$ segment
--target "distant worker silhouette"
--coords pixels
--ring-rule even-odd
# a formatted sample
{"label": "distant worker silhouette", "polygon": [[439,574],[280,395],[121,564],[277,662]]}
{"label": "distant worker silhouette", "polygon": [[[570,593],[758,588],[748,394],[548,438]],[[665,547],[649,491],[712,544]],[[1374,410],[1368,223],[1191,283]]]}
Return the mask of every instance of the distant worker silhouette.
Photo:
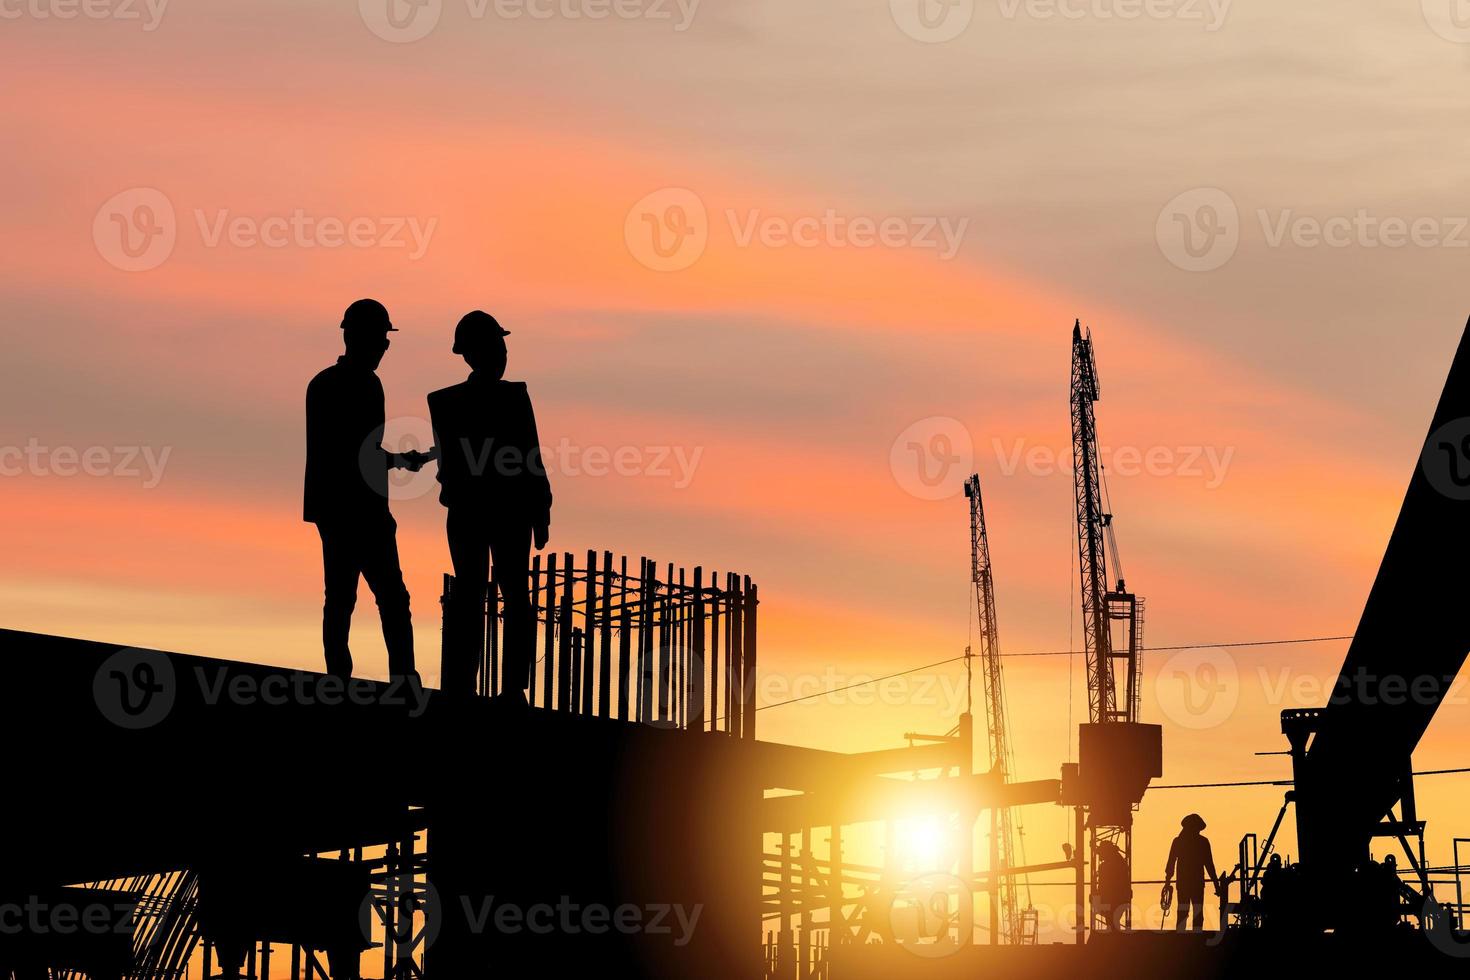
{"label": "distant worker silhouette", "polygon": [[381,447],[385,421],[384,390],[375,372],[390,344],[388,334],[395,331],[386,309],[375,300],[361,299],[347,307],[341,325],[346,352],[334,364],[318,373],[309,384],[306,397],[307,435],[304,520],[316,524],[322,541],[325,594],[322,633],[327,673],[350,678],[353,666],[348,640],[360,577],[365,579],[376,597],[393,677],[416,678],[409,595],[403,580],[396,541],[396,524],[389,510],[388,471],[392,468],[419,469],[429,457],[421,453],[392,454]]}
{"label": "distant worker silhouette", "polygon": [[1174,879],[1177,869],[1176,930],[1185,930],[1186,912],[1192,909],[1192,930],[1202,931],[1204,919],[1204,883],[1206,876],[1218,890],[1219,882],[1209,842],[1200,832],[1206,827],[1205,821],[1197,814],[1192,813],[1181,819],[1181,832],[1174,840],[1170,849],[1165,875],[1166,883]]}
{"label": "distant worker silhouette", "polygon": [[1132,899],[1131,876],[1127,860],[1117,845],[1108,840],[1098,843],[1098,887],[1099,911],[1103,914],[1105,923],[1104,928],[1110,931],[1121,931]]}
{"label": "distant worker silhouette", "polygon": [[524,706],[534,657],[534,626],[528,588],[528,565],[532,540],[539,551],[548,541],[552,494],[543,459],[532,404],[524,382],[503,381],[509,355],[504,337],[509,335],[491,315],[477,310],[463,316],[455,328],[453,352],[461,355],[472,370],[466,382],[431,393],[428,400],[439,460],[440,501],[448,510],[446,527],[455,580],[447,612],[441,687],[446,693],[473,694],[484,634],[484,591],[491,560],[505,608],[504,671],[500,697]]}

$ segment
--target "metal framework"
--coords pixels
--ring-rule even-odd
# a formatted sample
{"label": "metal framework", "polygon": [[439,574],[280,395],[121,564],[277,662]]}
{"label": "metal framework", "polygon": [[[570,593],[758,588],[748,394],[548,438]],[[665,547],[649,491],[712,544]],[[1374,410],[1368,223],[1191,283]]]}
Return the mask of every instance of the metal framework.
{"label": "metal framework", "polygon": [[[1078,319],[1073,326],[1070,398],[1074,464],[1074,478],[1082,613],[1090,719],[1091,724],[1137,723],[1140,696],[1138,670],[1142,645],[1143,601],[1127,590],[1118,565],[1110,511],[1106,505],[1098,448],[1094,403],[1101,397],[1090,331],[1084,333]],[[1104,913],[1099,911],[1098,876],[1098,844],[1106,842],[1119,847],[1126,865],[1131,867],[1131,813],[1100,813],[1088,808],[1091,833],[1092,921],[1095,927]],[[1109,542],[1113,550],[1112,568],[1117,572],[1116,588],[1109,588]],[[1131,908],[1116,923],[1123,928],[1131,927]],[[1124,675],[1120,694],[1116,663],[1123,660]]]}
{"label": "metal framework", "polygon": [[[710,573],[707,581],[702,566],[689,570],[668,564],[661,579],[657,562],[641,557],[636,574],[630,574],[628,557],[622,557],[615,568],[612,552],[588,551],[580,568],[572,553],[534,556],[529,574],[538,656],[527,693],[530,704],[573,713],[674,727],[714,731],[747,739],[754,739],[758,588],[747,575]],[[481,586],[490,628],[482,631],[479,694],[490,697],[500,692],[504,609],[492,568],[490,586]],[[447,612],[449,594],[460,585],[446,573],[442,601]]]}
{"label": "metal framework", "polygon": [[[1003,782],[1009,782],[1014,772],[1014,758],[1010,744],[1005,692],[998,632],[992,569],[979,475],[972,473],[964,486],[969,503],[971,546],[971,577],[975,588],[981,665],[987,724],[990,766]],[[1016,879],[1002,872],[1017,865],[1015,836],[1020,822],[1007,807],[996,807],[991,810],[990,847],[990,869],[1001,873],[992,875],[990,897],[990,926],[992,942],[1023,943],[1023,921]]]}

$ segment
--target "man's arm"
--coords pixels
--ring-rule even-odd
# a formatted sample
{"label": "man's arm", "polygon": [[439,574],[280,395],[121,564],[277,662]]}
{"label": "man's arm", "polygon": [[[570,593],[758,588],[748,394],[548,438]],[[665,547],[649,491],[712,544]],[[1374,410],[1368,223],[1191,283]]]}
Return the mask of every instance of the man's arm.
{"label": "man's arm", "polygon": [[1165,874],[1165,883],[1172,881],[1178,858],[1178,839],[1176,838],[1172,844],[1168,856]]}
{"label": "man's arm", "polygon": [[1215,887],[1219,888],[1219,878],[1213,860],[1212,851],[1208,840],[1202,838],[1205,869],[1210,880]]}
{"label": "man's arm", "polygon": [[528,465],[527,470],[532,481],[533,531],[534,543],[538,550],[544,549],[549,539],[549,529],[552,493],[533,408],[528,392],[526,392],[525,412],[528,427],[527,450]]}

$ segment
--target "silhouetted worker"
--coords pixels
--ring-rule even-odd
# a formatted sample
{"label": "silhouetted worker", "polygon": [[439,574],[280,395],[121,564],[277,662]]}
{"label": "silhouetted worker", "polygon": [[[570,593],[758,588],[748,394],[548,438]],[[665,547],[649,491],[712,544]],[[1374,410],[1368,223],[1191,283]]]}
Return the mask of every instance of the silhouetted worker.
{"label": "silhouetted worker", "polygon": [[463,316],[455,328],[453,352],[462,355],[472,372],[464,383],[430,393],[428,400],[439,460],[440,500],[448,510],[446,526],[455,580],[449,603],[441,689],[456,694],[473,694],[483,641],[484,591],[492,561],[505,609],[503,685],[500,696],[524,705],[534,657],[534,627],[528,589],[528,564],[532,539],[539,551],[548,541],[552,495],[541,451],[533,409],[525,384],[503,380],[507,362],[506,332],[491,315],[477,310]]}
{"label": "silhouetted worker", "polygon": [[1185,929],[1186,913],[1192,908],[1192,930],[1202,931],[1204,919],[1204,883],[1206,876],[1217,889],[1219,882],[1209,842],[1200,833],[1207,825],[1198,814],[1191,813],[1181,820],[1182,831],[1172,842],[1165,873],[1165,881],[1175,880],[1177,869],[1176,918],[1176,931]]}
{"label": "silhouetted worker", "polygon": [[428,457],[422,453],[392,454],[381,447],[385,421],[384,391],[375,372],[390,344],[388,334],[395,331],[385,308],[375,300],[361,299],[348,306],[341,323],[346,353],[310,381],[306,396],[307,438],[304,519],[317,525],[322,542],[325,592],[322,633],[327,672],[346,678],[353,672],[349,635],[360,575],[367,581],[377,600],[392,676],[416,678],[409,595],[404,584],[396,541],[396,524],[389,510],[388,475],[389,468],[419,469]]}
{"label": "silhouetted worker", "polygon": [[1132,899],[1131,876],[1127,860],[1119,848],[1109,840],[1098,844],[1098,896],[1100,904],[1099,911],[1103,914],[1105,922],[1104,928],[1111,931],[1119,931],[1123,929],[1124,918]]}
{"label": "silhouetted worker", "polygon": [[1283,893],[1286,888],[1286,873],[1280,853],[1273,853],[1261,876],[1260,893],[1260,905],[1263,925],[1267,928],[1280,928],[1285,910]]}

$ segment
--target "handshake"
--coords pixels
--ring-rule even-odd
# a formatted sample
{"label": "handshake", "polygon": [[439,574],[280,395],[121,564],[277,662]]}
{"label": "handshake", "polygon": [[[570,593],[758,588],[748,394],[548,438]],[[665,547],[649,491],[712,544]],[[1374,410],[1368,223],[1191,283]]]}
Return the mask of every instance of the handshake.
{"label": "handshake", "polygon": [[426,452],[411,450],[407,452],[391,454],[391,465],[395,468],[407,469],[411,472],[419,472],[426,462],[438,459],[438,450],[435,446]]}

